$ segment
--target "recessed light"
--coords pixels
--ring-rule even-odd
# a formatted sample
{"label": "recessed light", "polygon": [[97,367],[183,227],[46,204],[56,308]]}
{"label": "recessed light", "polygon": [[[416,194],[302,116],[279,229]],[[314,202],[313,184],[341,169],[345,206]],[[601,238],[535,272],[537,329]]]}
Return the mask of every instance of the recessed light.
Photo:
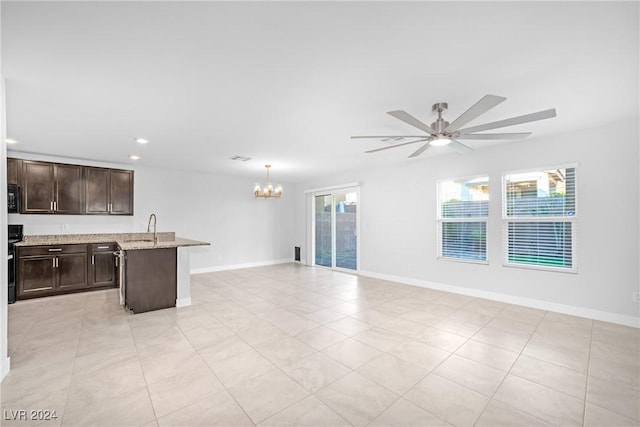
{"label": "recessed light", "polygon": [[132,160],[138,160],[141,158],[137,155],[131,155],[128,157]]}
{"label": "recessed light", "polygon": [[140,144],[147,144],[149,141],[147,139],[141,138],[136,138],[135,141],[136,142]]}
{"label": "recessed light", "polygon": [[16,144],[19,142],[13,139],[7,139],[4,141],[8,144]]}

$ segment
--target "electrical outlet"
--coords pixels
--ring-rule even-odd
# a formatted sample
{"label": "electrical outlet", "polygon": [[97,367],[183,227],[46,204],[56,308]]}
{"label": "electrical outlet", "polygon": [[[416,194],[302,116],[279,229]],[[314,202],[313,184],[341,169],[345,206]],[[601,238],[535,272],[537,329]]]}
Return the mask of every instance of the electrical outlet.
{"label": "electrical outlet", "polygon": [[640,304],[640,292],[633,292],[632,294],[632,298],[633,302]]}

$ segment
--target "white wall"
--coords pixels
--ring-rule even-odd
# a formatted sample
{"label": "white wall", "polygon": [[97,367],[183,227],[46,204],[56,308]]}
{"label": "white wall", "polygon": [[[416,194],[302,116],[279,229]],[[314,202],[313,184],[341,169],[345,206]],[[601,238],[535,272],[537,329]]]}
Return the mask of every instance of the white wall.
{"label": "white wall", "polygon": [[[6,135],[5,80],[3,76],[0,76],[0,218],[2,218],[0,232],[0,244],[2,248],[7,248],[8,243],[7,213],[7,200],[6,141]],[[0,382],[10,370],[10,359],[8,356],[8,341],[7,337],[8,329],[8,264],[5,257],[8,252],[3,252],[2,261],[0,264],[0,369]]]}
{"label": "white wall", "polygon": [[[295,241],[307,244],[304,190],[358,180],[361,184],[361,269],[363,273],[426,285],[451,285],[466,293],[485,296],[629,324],[638,325],[640,306],[632,301],[632,291],[639,291],[639,223],[638,122],[627,122],[545,138],[485,148],[466,155],[455,154],[432,158],[408,160],[399,167],[351,172],[297,185]],[[506,171],[561,165],[577,162],[578,186],[578,274],[551,272],[502,266],[501,237],[501,176]],[[482,265],[436,260],[436,179],[461,177],[487,173],[490,178],[490,211],[488,234],[489,265]]]}
{"label": "white wall", "polygon": [[[294,197],[292,185],[283,184],[284,193],[280,200],[255,199],[252,192],[255,180],[222,175],[101,163],[82,160],[9,152],[8,156],[68,163],[131,169],[135,169],[134,186],[134,216],[51,215],[9,214],[9,224],[24,224],[25,235],[125,232],[145,231],[149,215],[156,212],[158,231],[173,231],[180,237],[210,242],[211,246],[191,247],[191,271],[204,271],[238,265],[269,263],[284,259],[293,260],[292,246]],[[264,178],[259,172],[255,179]]]}

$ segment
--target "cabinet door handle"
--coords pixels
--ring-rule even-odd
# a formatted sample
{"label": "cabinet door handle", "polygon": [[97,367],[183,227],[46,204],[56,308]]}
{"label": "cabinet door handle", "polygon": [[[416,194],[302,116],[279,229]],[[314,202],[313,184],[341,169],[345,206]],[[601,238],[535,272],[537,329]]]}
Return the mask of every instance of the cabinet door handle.
{"label": "cabinet door handle", "polygon": [[109,206],[108,211],[111,212],[112,212],[112,203],[109,203]]}
{"label": "cabinet door handle", "polygon": [[57,205],[57,201],[54,201],[54,211],[58,211]]}
{"label": "cabinet door handle", "polygon": [[98,246],[98,249],[107,249],[110,247],[108,246]]}
{"label": "cabinet door handle", "polygon": [[47,250],[50,252],[61,252],[62,250],[62,248],[51,248]]}
{"label": "cabinet door handle", "polygon": [[52,267],[54,268],[56,267],[55,258],[56,260],[55,256],[53,259],[52,257]]}
{"label": "cabinet door handle", "polygon": [[95,255],[91,255],[91,264],[95,264],[96,262],[96,257]]}
{"label": "cabinet door handle", "polygon": [[119,267],[119,258],[117,255],[115,258],[115,267]]}
{"label": "cabinet door handle", "polygon": [[53,201],[51,201],[50,204],[50,210],[53,211],[54,210],[53,205]]}
{"label": "cabinet door handle", "polygon": [[57,257],[56,256],[55,261],[56,268],[59,267],[59,258]]}

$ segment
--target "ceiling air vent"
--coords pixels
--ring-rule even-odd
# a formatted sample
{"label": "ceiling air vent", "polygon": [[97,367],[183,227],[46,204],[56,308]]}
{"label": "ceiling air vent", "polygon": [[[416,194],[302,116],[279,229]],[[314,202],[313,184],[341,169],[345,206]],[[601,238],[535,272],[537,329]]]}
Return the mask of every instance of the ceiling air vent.
{"label": "ceiling air vent", "polygon": [[251,158],[249,157],[239,155],[235,155],[229,158],[232,160],[237,161],[241,161],[245,162],[251,160]]}

